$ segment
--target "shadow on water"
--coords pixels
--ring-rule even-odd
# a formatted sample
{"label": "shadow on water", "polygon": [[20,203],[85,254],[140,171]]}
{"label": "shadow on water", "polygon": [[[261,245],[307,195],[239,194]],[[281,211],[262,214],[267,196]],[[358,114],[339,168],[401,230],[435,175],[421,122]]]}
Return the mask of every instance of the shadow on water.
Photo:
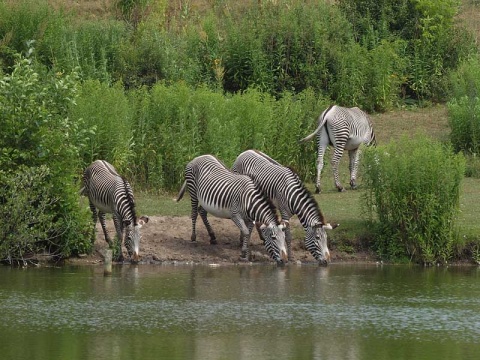
{"label": "shadow on water", "polygon": [[43,359],[126,358],[212,359],[289,358],[348,359],[423,358],[473,359],[480,351],[480,272],[478,268],[424,268],[404,266],[334,265],[326,267],[310,266],[238,266],[220,267],[198,266],[132,266],[113,266],[112,276],[103,276],[103,267],[76,267],[25,269],[0,268],[1,351],[7,358],[26,359]]}

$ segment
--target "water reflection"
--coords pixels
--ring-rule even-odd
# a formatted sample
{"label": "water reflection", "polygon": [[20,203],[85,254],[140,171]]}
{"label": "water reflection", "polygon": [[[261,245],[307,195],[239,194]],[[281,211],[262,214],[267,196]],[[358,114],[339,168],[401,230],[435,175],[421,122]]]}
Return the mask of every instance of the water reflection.
{"label": "water reflection", "polygon": [[210,267],[204,266],[150,266],[135,265],[114,267],[111,276],[104,276],[102,267],[35,269],[0,268],[0,335],[1,339],[0,351],[17,359],[43,359],[117,358],[226,359],[278,358],[336,359],[435,358],[449,354],[449,359],[473,359],[480,350],[478,339],[480,335],[480,289],[478,268],[424,268],[401,266],[289,266],[282,268],[267,266]]}

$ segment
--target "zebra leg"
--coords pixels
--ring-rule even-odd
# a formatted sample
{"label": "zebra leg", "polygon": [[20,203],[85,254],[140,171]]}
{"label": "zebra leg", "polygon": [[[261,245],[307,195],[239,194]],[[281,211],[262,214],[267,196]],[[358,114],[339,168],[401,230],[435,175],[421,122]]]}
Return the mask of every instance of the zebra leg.
{"label": "zebra leg", "polygon": [[329,143],[329,138],[324,126],[320,131],[317,140],[318,145],[317,160],[317,165],[316,186],[315,184],[317,194],[321,192],[321,175],[324,164],[324,155]]}
{"label": "zebra leg", "polygon": [[337,144],[337,147],[335,147],[331,162],[334,176],[334,179],[335,185],[339,192],[341,192],[345,191],[345,190],[341,183],[339,179],[339,172],[338,168],[340,160],[343,154],[343,152],[344,146],[342,145]]}
{"label": "zebra leg", "polygon": [[248,261],[250,260],[250,256],[249,243],[251,232],[253,230],[253,226],[254,226],[253,222],[249,222],[246,224],[244,220],[240,218],[234,217],[231,219],[240,230],[241,234],[240,233],[240,237],[242,244],[241,254],[240,261]]}
{"label": "zebra leg", "polygon": [[199,209],[200,215],[206,228],[208,233],[210,237],[210,244],[214,245],[217,244],[215,234],[208,220],[207,213],[207,212],[204,208],[200,206]]}
{"label": "zebra leg", "polygon": [[92,212],[93,227],[92,231],[93,230],[91,237],[92,245],[95,243],[96,239],[96,224],[98,219],[98,215],[96,207],[95,207],[90,201],[89,206]]}
{"label": "zebra leg", "polygon": [[117,237],[113,245],[114,249],[114,256],[116,261],[124,262],[124,258],[122,250],[123,240],[123,225],[121,219],[122,218],[114,213],[113,215],[113,219],[117,235]]}
{"label": "zebra leg", "polygon": [[112,245],[112,241],[108,233],[108,231],[106,225],[106,214],[103,212],[99,211],[98,214],[98,218],[99,216],[101,226],[105,237],[106,242],[111,246]]}
{"label": "zebra leg", "polygon": [[293,261],[292,244],[291,245],[292,239],[291,231],[289,225],[285,230],[285,239],[287,244],[287,248],[288,262]]}
{"label": "zebra leg", "polygon": [[192,242],[196,242],[196,222],[198,215],[198,200],[192,196],[191,197],[191,213],[192,227],[191,240]]}
{"label": "zebra leg", "polygon": [[360,151],[358,148],[353,150],[349,150],[349,155],[350,163],[349,161],[350,179],[350,184],[352,189],[357,189],[356,178],[357,173],[358,169],[358,164],[360,155]]}

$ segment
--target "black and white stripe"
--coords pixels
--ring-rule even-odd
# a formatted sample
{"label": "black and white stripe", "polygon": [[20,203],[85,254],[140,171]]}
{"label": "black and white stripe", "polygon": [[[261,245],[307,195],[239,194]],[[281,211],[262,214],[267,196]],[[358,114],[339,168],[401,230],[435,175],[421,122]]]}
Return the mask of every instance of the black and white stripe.
{"label": "black and white stripe", "polygon": [[269,200],[248,176],[241,175],[232,173],[225,165],[212,155],[204,155],[196,158],[187,164],[185,171],[185,181],[177,197],[177,202],[182,198],[187,187],[191,198],[192,214],[192,229],[191,240],[196,242],[196,220],[199,212],[210,236],[210,243],[216,244],[215,234],[207,218],[207,212],[217,217],[231,219],[240,230],[242,246],[242,260],[249,260],[249,254],[248,242],[255,223],[265,240],[265,246],[268,253],[277,263],[282,264],[287,260],[284,227],[278,223],[273,206]]}
{"label": "black and white stripe", "polygon": [[357,107],[348,108],[332,105],[322,113],[318,120],[318,126],[315,131],[299,142],[305,142],[317,135],[318,154],[317,163],[316,190],[318,194],[321,190],[320,181],[321,172],[324,164],[323,161],[324,154],[328,145],[332,145],[334,149],[331,162],[334,175],[334,179],[335,185],[339,191],[345,191],[339,180],[338,166],[344,150],[348,150],[350,161],[349,165],[350,173],[350,184],[353,190],[357,187],[356,182],[360,152],[359,147],[363,144],[368,145],[376,143],[374,131],[368,115]]}
{"label": "black and white stripe", "polygon": [[[293,215],[297,215],[299,220],[306,232],[305,242],[305,246],[319,263],[325,264],[329,261],[330,255],[327,244],[327,235],[325,230],[333,228],[330,224],[326,223],[323,215],[320,210],[316,201],[300,180],[297,174],[290,169],[282,165],[265,154],[259,151],[253,150],[247,150],[238,156],[232,167],[232,171],[236,173],[247,175],[253,179],[256,184],[260,187],[271,200],[280,212],[283,224],[288,224],[290,219]],[[286,236],[288,257],[289,261],[292,260],[291,243],[291,235],[290,226],[286,227]]]}
{"label": "black and white stripe", "polygon": [[[106,226],[105,217],[105,213],[111,213],[119,241],[119,260],[123,259],[121,248],[121,244],[124,243],[130,258],[134,261],[138,261],[139,257],[140,231],[141,226],[148,222],[148,217],[143,217],[137,219],[133,192],[131,187],[127,180],[119,175],[113,166],[104,160],[96,160],[84,170],[83,179],[84,186],[82,190],[83,195],[87,196],[89,200],[89,204],[93,215],[94,229],[92,240],[95,241],[95,227],[98,217],[100,221],[106,240],[111,247],[113,244],[108,234]],[[125,236],[122,235],[125,229]]]}

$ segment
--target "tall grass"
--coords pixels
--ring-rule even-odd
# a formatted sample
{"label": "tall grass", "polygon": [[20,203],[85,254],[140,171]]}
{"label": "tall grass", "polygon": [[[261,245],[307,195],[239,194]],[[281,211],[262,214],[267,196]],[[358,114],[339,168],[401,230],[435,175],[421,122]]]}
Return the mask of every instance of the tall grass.
{"label": "tall grass", "polygon": [[313,178],[315,158],[315,146],[313,142],[303,146],[298,146],[297,141],[315,128],[318,115],[328,104],[328,100],[317,97],[311,89],[296,95],[287,92],[280,101],[260,91],[251,89],[241,94],[225,95],[205,87],[194,89],[185,84],[177,83],[170,85],[158,83],[150,89],[144,88],[134,91],[125,92],[119,85],[111,87],[98,81],[86,81],[81,87],[76,105],[71,109],[70,116],[75,121],[82,119],[90,132],[81,158],[85,166],[96,158],[105,158],[144,189],[177,189],[183,181],[185,165],[196,156],[208,153],[216,155],[229,167],[241,151],[254,148],[264,151],[288,166],[292,167],[306,180]]}
{"label": "tall grass", "polygon": [[464,175],[465,162],[462,155],[455,155],[451,149],[426,137],[417,135],[414,139],[405,138],[365,152],[363,180],[367,187],[364,203],[376,227],[375,248],[381,256],[388,259],[407,259],[428,264],[447,261],[452,257],[455,241],[455,223],[459,207],[460,185]]}

